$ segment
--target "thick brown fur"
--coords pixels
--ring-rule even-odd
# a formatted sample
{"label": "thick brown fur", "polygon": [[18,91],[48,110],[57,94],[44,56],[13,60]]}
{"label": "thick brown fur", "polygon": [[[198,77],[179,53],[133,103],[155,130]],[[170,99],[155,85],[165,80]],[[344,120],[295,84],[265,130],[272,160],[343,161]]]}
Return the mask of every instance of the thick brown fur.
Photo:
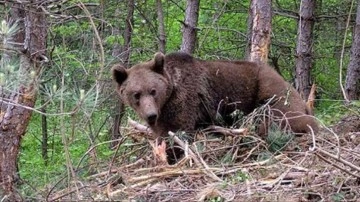
{"label": "thick brown fur", "polygon": [[[271,106],[274,115],[279,118],[286,117],[293,132],[305,133],[310,131],[308,124],[315,132],[319,129],[314,118],[309,115],[309,111],[297,91],[269,66],[252,62],[242,61],[206,61],[198,59],[184,53],[173,53],[165,56],[158,52],[151,61],[138,64],[129,69],[125,69],[118,64],[113,67],[113,77],[118,85],[118,92],[122,101],[132,107],[142,119],[146,121],[154,132],[160,136],[166,136],[169,131],[181,130],[191,132],[200,127],[212,124],[218,114],[225,117],[237,109],[247,114],[251,112],[257,107],[275,95],[275,100]],[[259,133],[267,133],[263,126]]]}

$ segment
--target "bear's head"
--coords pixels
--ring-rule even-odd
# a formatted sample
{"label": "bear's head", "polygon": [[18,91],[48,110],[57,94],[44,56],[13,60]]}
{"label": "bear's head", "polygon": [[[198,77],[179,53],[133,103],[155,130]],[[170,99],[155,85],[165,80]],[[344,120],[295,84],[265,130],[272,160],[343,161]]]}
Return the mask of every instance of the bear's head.
{"label": "bear's head", "polygon": [[112,69],[113,78],[118,85],[117,90],[121,100],[126,104],[133,108],[140,117],[147,122],[150,126],[154,126],[159,118],[161,109],[167,101],[172,92],[173,86],[164,67],[165,56],[161,53],[156,53],[154,59],[150,60],[151,61],[141,63],[134,66],[129,69],[125,69],[122,65],[114,65]]}

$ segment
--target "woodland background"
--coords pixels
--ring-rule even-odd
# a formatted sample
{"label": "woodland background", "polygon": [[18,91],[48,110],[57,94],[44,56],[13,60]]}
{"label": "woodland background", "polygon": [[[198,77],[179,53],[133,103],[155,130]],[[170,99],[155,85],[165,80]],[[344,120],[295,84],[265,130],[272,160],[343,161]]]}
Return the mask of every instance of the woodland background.
{"label": "woodland background", "polygon": [[[183,50],[203,59],[226,59],[230,60],[253,59],[251,46],[255,44],[260,52],[259,60],[270,63],[286,80],[293,84],[306,100],[312,84],[316,84],[315,115],[325,125],[329,126],[348,114],[359,115],[360,79],[360,1],[350,0],[261,0],[246,1],[237,0],[214,1],[144,0],[82,0],[32,0],[0,1],[1,38],[0,99],[0,200],[44,199],[55,185],[70,186],[72,181],[99,171],[99,165],[106,165],[133,143],[123,141],[118,125],[126,126],[126,117],[137,118],[129,109],[122,117],[119,110],[122,106],[115,93],[110,73],[111,65],[120,62],[127,66],[151,59],[157,50],[166,53]],[[254,16],[261,20],[254,24]],[[119,151],[112,149],[122,144]]]}

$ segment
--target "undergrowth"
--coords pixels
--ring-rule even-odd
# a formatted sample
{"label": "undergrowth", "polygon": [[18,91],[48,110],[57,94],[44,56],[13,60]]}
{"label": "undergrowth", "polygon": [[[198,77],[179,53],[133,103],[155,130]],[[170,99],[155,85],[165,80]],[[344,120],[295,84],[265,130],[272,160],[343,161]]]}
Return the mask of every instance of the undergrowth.
{"label": "undergrowth", "polygon": [[[55,183],[67,177],[67,169],[62,141],[58,121],[59,117],[53,117],[48,119],[49,140],[48,157],[47,164],[42,157],[41,144],[42,139],[41,118],[40,114],[34,114],[31,121],[26,135],[24,136],[21,147],[21,153],[19,157],[19,172],[21,179],[21,191],[25,196],[39,198],[36,194],[43,193],[43,197],[52,189]],[[207,162],[214,161],[208,165],[218,165],[219,163],[224,166],[236,165],[236,162],[243,158],[250,163],[250,160],[258,162],[266,161],[270,164],[278,162],[274,156],[282,153],[284,148],[293,140],[294,136],[273,126],[270,130],[265,145],[261,140],[254,136],[248,136],[237,138],[229,136],[230,139],[214,139],[210,133],[211,139],[204,138],[208,141],[205,145],[204,142],[198,143],[198,151],[203,153],[203,157]],[[107,120],[106,126],[99,131],[93,129],[99,129],[106,121],[103,117],[109,116],[103,112],[95,114],[92,118],[93,132],[98,131],[95,135],[95,139],[98,145],[95,150],[97,169],[90,169],[92,161],[88,155],[83,158],[84,154],[90,150],[89,129],[78,122],[73,133],[73,121],[66,122],[66,135],[69,141],[69,148],[71,156],[72,164],[76,171],[76,176],[80,179],[85,179],[95,173],[102,172],[97,168],[110,165],[114,158],[115,152],[119,156],[127,153],[133,162],[142,157],[146,152],[133,151],[131,150],[138,147],[129,146],[123,147],[124,142],[118,151],[109,149],[108,139],[110,126]],[[329,124],[335,123],[344,116],[351,114],[360,114],[359,107],[359,102],[355,102],[345,107],[341,102],[320,102],[315,113],[317,117],[322,123]],[[224,178],[223,186],[230,186],[236,184],[243,183],[252,179],[252,177],[247,170],[238,170],[238,171],[228,175]],[[266,176],[270,173],[265,169],[259,168],[257,173],[261,176]],[[127,110],[123,122],[126,122],[126,117],[137,117],[132,111]],[[224,198],[218,196],[210,197],[208,201],[220,201]],[[227,148],[223,143],[229,141],[239,147],[234,147],[230,145]],[[210,150],[222,148],[226,150],[216,152],[217,157],[214,158],[215,153]],[[237,124],[249,126],[249,131],[253,132],[254,126],[245,124]],[[246,153],[249,149],[253,152],[250,156],[246,157]],[[338,194],[333,196],[335,201],[342,196]],[[127,138],[128,142],[136,146],[131,140]],[[257,121],[251,120],[251,124]],[[81,159],[80,167],[77,167]],[[60,189],[59,185],[56,189]],[[129,126],[124,125],[125,128]]]}

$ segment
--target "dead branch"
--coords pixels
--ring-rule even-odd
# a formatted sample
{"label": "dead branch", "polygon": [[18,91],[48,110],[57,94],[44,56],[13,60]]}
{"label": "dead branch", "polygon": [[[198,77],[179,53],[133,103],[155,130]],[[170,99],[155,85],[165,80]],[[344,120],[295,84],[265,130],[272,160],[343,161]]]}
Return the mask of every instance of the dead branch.
{"label": "dead branch", "polygon": [[[322,154],[333,159],[334,160],[344,164],[344,165],[348,166],[353,169],[359,172],[360,172],[360,167],[357,166],[347,161],[340,157],[342,156],[338,155],[340,156],[336,156],[320,148],[317,148],[317,152]],[[353,176],[360,178],[360,176],[358,175],[353,174]]]}
{"label": "dead branch", "polygon": [[247,133],[247,129],[245,128],[240,128],[234,129],[230,128],[226,128],[219,126],[213,126],[215,125],[211,126],[205,129],[204,132],[215,132],[220,133],[224,135],[228,135],[235,136],[243,134],[245,134]]}
{"label": "dead branch", "polygon": [[313,115],[314,115],[314,106],[315,98],[316,86],[317,85],[313,84],[310,91],[306,104],[308,107],[310,111],[310,114]]}

